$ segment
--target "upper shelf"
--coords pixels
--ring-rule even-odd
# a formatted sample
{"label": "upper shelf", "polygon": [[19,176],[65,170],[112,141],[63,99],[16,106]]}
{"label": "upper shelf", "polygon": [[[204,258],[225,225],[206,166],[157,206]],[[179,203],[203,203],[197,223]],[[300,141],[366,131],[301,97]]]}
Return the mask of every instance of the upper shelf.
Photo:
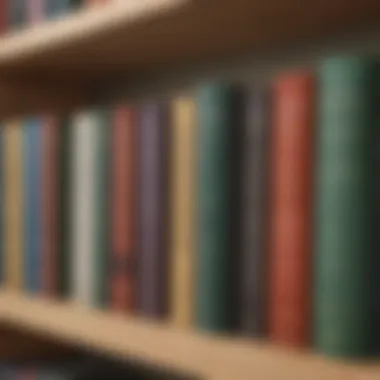
{"label": "upper shelf", "polygon": [[247,380],[255,378],[262,380],[280,379],[285,380],[378,380],[380,376],[380,366],[375,364],[347,364],[304,353],[290,351],[237,338],[224,338],[204,335],[189,331],[177,329],[164,324],[148,322],[139,318],[112,314],[88,309],[68,303],[60,303],[45,300],[29,299],[24,296],[0,291],[0,322],[12,325],[19,328],[52,337],[56,340],[96,349],[119,357],[139,360],[197,376],[204,380],[229,380],[236,379]]}
{"label": "upper shelf", "polygon": [[229,57],[233,55],[259,51],[305,42],[339,33],[366,29],[377,25],[380,20],[380,2],[375,0],[321,0],[307,2],[296,0],[130,0],[112,2],[106,6],[77,12],[60,20],[47,22],[41,25],[0,38],[0,79],[38,79],[95,81],[121,75],[128,76],[154,73],[176,67]]}

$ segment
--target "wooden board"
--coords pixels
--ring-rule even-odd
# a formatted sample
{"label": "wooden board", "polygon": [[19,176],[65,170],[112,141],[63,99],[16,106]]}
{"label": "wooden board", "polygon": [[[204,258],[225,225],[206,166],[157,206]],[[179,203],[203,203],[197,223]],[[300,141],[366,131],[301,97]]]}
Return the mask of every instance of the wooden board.
{"label": "wooden board", "polygon": [[380,2],[376,0],[317,0],[306,3],[298,0],[197,0],[129,0],[111,2],[108,6],[82,11],[57,21],[48,22],[42,25],[0,38],[0,79],[6,77],[18,80],[32,78],[62,80],[100,81],[122,75],[128,77],[158,72],[243,54],[270,50],[307,42],[341,33],[370,29],[378,25],[380,20]]}
{"label": "wooden board", "polygon": [[60,341],[93,349],[120,357],[157,365],[214,380],[228,380],[235,379],[248,380],[255,378],[262,380],[321,380],[378,380],[380,376],[380,365],[338,362],[306,353],[298,352],[235,338],[208,336],[191,331],[177,330],[167,325],[148,322],[139,318],[108,314],[104,312],[86,309],[66,303],[59,304],[51,301],[34,299],[2,291],[0,295],[0,322],[19,328],[52,337]]}

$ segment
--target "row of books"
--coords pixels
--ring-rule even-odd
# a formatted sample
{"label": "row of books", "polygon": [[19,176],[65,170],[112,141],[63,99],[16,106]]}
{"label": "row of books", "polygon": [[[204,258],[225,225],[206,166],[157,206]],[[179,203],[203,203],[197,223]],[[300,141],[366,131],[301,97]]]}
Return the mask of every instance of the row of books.
{"label": "row of books", "polygon": [[47,19],[51,19],[59,17],[84,7],[94,6],[100,4],[104,4],[111,0],[2,0],[0,4],[0,30],[4,33],[8,31],[30,26],[40,23]]}
{"label": "row of books", "polygon": [[326,59],[313,71],[284,73],[267,86],[248,87],[213,82],[173,99],[149,100],[83,111],[67,118],[49,117],[4,122],[1,132],[2,229],[3,281],[6,286],[38,294],[63,295],[85,304],[172,321],[175,325],[217,331],[233,331],[295,346],[309,346],[332,355],[368,355],[375,352],[379,343],[378,254],[379,183],[378,112],[379,81],[376,61],[368,58],[340,57]]}

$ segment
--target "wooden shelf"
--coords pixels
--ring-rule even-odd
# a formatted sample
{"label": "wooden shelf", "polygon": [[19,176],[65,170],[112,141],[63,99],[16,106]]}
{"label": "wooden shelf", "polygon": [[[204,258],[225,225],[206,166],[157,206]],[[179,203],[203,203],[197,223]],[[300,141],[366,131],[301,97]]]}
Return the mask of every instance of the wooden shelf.
{"label": "wooden shelf", "polygon": [[283,349],[234,338],[220,338],[176,329],[163,324],[153,323],[137,318],[109,314],[104,312],[91,310],[75,305],[44,300],[30,299],[22,296],[3,291],[0,294],[0,322],[28,331],[41,334],[60,341],[90,348],[124,358],[134,359],[195,375],[208,380],[224,380],[239,379],[246,380],[254,378],[262,380],[320,380],[378,380],[380,376],[380,365],[362,364],[346,364],[306,353],[298,353]]}
{"label": "wooden shelf", "polygon": [[0,38],[0,78],[68,80],[94,81],[122,75],[131,76],[153,73],[212,60],[302,43],[339,33],[368,29],[379,24],[380,18],[380,2],[373,0],[321,0],[305,3],[298,0],[285,0],[281,2],[272,0],[130,0],[114,2],[104,7],[81,11],[57,21],[53,21]]}

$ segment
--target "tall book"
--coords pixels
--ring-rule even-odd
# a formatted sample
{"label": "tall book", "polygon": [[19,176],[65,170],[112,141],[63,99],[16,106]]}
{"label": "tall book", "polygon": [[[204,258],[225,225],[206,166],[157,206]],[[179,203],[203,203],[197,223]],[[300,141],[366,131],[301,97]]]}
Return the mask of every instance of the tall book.
{"label": "tall book", "polygon": [[241,164],[240,159],[240,140],[242,129],[241,95],[241,91],[233,86],[218,84],[209,84],[200,89],[197,95],[198,117],[198,133],[197,196],[197,218],[196,295],[195,317],[197,326],[203,329],[220,330],[236,328],[240,301],[238,285],[238,278],[240,255],[239,234],[240,228],[239,219],[240,209],[239,192]]}
{"label": "tall book", "polygon": [[105,302],[107,263],[107,216],[106,211],[107,189],[106,174],[107,164],[106,160],[107,152],[107,132],[108,126],[103,114],[99,111],[88,111],[75,115],[73,123],[73,137],[72,142],[73,146],[72,175],[72,251],[71,282],[73,299],[81,303],[101,306]]}
{"label": "tall book", "polygon": [[[6,25],[7,23],[7,29],[10,30],[19,29],[23,27],[27,22],[27,0],[12,0],[7,2],[7,16],[8,14]],[[5,3],[5,0],[2,1]]]}
{"label": "tall book", "polygon": [[273,92],[273,119],[271,149],[270,182],[271,188],[270,194],[269,257],[269,285],[268,336],[273,341],[296,346],[304,346],[310,343],[311,293],[311,271],[312,199],[314,121],[315,88],[313,75],[307,72],[286,73],[275,81]]}
{"label": "tall book", "polygon": [[171,212],[170,229],[171,233],[170,252],[170,275],[171,281],[170,285],[171,293],[170,312],[172,321],[179,326],[188,327],[192,324],[194,311],[194,271],[196,247],[195,240],[195,220],[196,162],[196,116],[195,101],[190,97],[181,96],[172,103],[172,112],[171,135],[172,145],[170,182],[171,186]]}
{"label": "tall book", "polygon": [[134,187],[136,175],[136,117],[134,108],[130,106],[117,106],[113,114],[111,140],[111,164],[110,168],[111,200],[110,210],[111,230],[110,295],[111,307],[117,310],[129,311],[134,307],[136,300],[136,262],[135,210],[136,194]]}
{"label": "tall book", "polygon": [[4,213],[5,217],[4,232],[5,274],[5,285],[10,288],[16,290],[21,290],[23,283],[23,255],[24,245],[23,222],[24,203],[23,190],[23,133],[20,121],[9,121],[4,127],[3,133],[4,143]]}
{"label": "tall book", "polygon": [[[58,130],[57,163],[58,167],[57,174],[58,189],[56,206],[59,212],[56,213],[58,229],[57,260],[57,289],[60,296],[66,298],[70,295],[70,269],[72,265],[72,230],[71,226],[72,218],[72,200],[73,196],[72,185],[73,167],[72,163],[73,145],[73,132],[74,126],[71,117],[66,116],[59,119],[58,126]],[[51,136],[52,140],[45,133],[46,155],[50,150],[48,146],[52,147],[54,138]],[[54,175],[54,169],[47,168],[45,178],[48,183]],[[49,208],[54,207],[53,200],[46,200],[51,206],[46,205],[45,209],[46,213],[55,212]],[[52,184],[46,185],[45,189],[51,188],[54,195],[54,179]],[[47,267],[44,273],[49,277],[49,270]],[[53,129],[56,127],[53,125],[49,131],[54,134]],[[54,161],[51,161],[51,165],[54,165]],[[48,239],[53,238],[50,234]],[[50,165],[45,161],[45,165]],[[44,262],[48,264],[48,259]]]}
{"label": "tall book", "polygon": [[373,220],[375,207],[379,207],[378,203],[374,203],[373,192],[377,179],[378,161],[374,160],[374,151],[378,151],[378,93],[379,79],[376,73],[378,69],[374,63],[358,56],[326,59],[318,69],[320,95],[319,100],[319,120],[317,146],[316,213],[315,252],[315,344],[318,350],[328,354],[353,356],[369,354],[374,349],[372,338],[376,336],[374,328],[378,326],[378,320],[373,324],[374,311],[371,307],[378,302],[377,286],[373,283],[372,268],[376,267],[378,277],[377,247],[373,245],[373,231],[377,237],[378,232],[371,229],[378,226]]}
{"label": "tall book", "polygon": [[60,207],[59,201],[63,191],[67,191],[64,186],[60,186],[59,177],[65,175],[64,170],[60,171],[59,163],[60,135],[60,128],[64,128],[56,117],[46,116],[41,121],[41,191],[42,195],[41,200],[42,217],[41,270],[41,291],[46,295],[54,296],[59,294],[59,272],[62,268],[60,268],[59,253],[62,248],[59,238],[63,231],[59,228],[59,218],[62,211]]}
{"label": "tall book", "polygon": [[24,211],[23,215],[24,223],[24,268],[23,272],[25,289],[31,293],[37,293],[41,291],[42,273],[41,269],[42,261],[41,253],[42,249],[42,174],[41,148],[42,144],[42,127],[41,120],[34,118],[25,121],[23,126],[24,136],[24,166],[23,170],[24,176]]}
{"label": "tall book", "polygon": [[268,173],[270,125],[270,96],[268,88],[258,87],[247,91],[244,101],[243,149],[243,161],[242,190],[244,206],[242,214],[242,247],[241,270],[241,297],[240,328],[245,334],[253,336],[263,336],[266,331],[266,324],[267,266],[268,204],[267,193],[269,189],[268,182]]}
{"label": "tall book", "polygon": [[45,2],[47,0],[27,0],[26,5],[27,7],[27,11],[26,16],[28,24],[33,25],[37,24],[43,21],[44,17],[44,13],[45,9],[44,10]]}
{"label": "tall book", "polygon": [[168,198],[168,126],[168,114],[167,105],[156,102],[144,103],[140,108],[139,149],[139,208],[138,212],[139,226],[139,259],[138,308],[140,312],[148,316],[161,317],[167,314],[167,277],[168,271],[167,264],[168,260],[167,256],[168,212],[167,208]]}

